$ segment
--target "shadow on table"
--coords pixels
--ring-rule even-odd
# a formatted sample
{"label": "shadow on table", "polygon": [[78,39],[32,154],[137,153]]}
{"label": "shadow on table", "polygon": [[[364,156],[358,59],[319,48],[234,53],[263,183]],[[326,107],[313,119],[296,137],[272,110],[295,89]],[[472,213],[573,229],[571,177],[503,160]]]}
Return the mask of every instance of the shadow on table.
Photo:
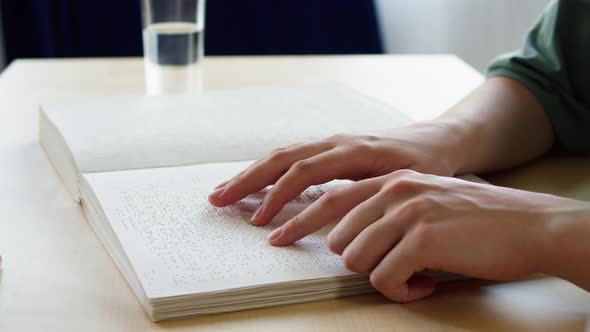
{"label": "shadow on table", "polygon": [[590,303],[590,298],[576,287],[564,281],[553,278],[541,276],[536,276],[526,280],[500,283],[476,280],[472,280],[441,285],[434,296],[425,300],[404,305],[404,309],[426,320],[436,322],[437,326],[445,326],[451,329],[491,331],[585,331],[589,321],[588,310]]}
{"label": "shadow on table", "polygon": [[157,323],[158,327],[176,329],[195,328],[227,330],[252,329],[259,327],[265,330],[360,330],[372,327],[380,329],[443,330],[518,331],[526,330],[545,331],[584,331],[588,323],[588,313],[579,308],[590,308],[590,299],[581,296],[586,295],[574,286],[557,279],[540,276],[522,281],[506,283],[501,283],[478,280],[467,280],[440,284],[435,295],[420,301],[404,304],[394,303],[379,294],[371,294],[324,301],[251,310]]}
{"label": "shadow on table", "polygon": [[513,169],[486,176],[483,177],[493,184],[525,190],[552,194],[582,200],[590,201],[590,157],[586,156],[548,156]]}

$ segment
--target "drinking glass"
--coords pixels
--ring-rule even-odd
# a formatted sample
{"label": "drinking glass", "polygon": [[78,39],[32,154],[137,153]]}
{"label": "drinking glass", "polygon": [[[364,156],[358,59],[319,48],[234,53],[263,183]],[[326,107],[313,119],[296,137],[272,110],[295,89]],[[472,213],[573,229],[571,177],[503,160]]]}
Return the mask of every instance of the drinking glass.
{"label": "drinking glass", "polygon": [[202,64],[204,52],[204,14],[205,0],[142,0],[143,41],[145,74],[147,93],[152,95],[165,94],[188,94],[200,92],[202,84]]}

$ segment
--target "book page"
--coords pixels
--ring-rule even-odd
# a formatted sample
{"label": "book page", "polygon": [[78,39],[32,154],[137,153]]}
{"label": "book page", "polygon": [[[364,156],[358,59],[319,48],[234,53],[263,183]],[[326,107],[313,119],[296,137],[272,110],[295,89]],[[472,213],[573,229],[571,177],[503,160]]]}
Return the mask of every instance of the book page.
{"label": "book page", "polygon": [[292,202],[267,226],[257,227],[247,223],[261,202],[264,192],[252,195],[238,203],[225,208],[216,208],[209,205],[206,198],[215,185],[227,179],[248,166],[251,162],[233,162],[115,172],[84,174],[84,178],[100,202],[102,209],[119,240],[148,298],[156,298],[215,291],[268,284],[310,279],[349,276],[353,273],[344,268],[339,257],[326,249],[325,236],[332,226],[327,227],[287,247],[274,247],[267,244],[266,237],[276,227],[297,214],[331,187],[345,185],[348,181],[336,181],[309,189]]}
{"label": "book page", "polygon": [[78,97],[63,103],[42,106],[42,111],[62,135],[80,173],[185,165],[212,162],[233,161],[258,159],[276,148],[304,141],[317,140],[334,134],[354,132],[360,133],[409,124],[408,118],[389,106],[336,83],[320,83],[316,82],[287,87],[259,87],[213,92],[192,96],[133,96],[111,97]]}

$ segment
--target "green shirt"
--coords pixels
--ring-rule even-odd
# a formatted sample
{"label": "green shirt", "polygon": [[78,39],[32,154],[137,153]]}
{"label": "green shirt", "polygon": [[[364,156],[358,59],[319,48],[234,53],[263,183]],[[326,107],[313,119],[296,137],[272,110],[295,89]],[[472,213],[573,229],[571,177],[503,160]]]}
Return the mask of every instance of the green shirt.
{"label": "green shirt", "polygon": [[504,76],[517,80],[527,87],[539,100],[550,119],[556,138],[555,149],[561,152],[578,153],[590,153],[590,0],[555,0],[548,5],[540,20],[530,32],[522,49],[499,57],[493,62],[488,70],[487,77]]}

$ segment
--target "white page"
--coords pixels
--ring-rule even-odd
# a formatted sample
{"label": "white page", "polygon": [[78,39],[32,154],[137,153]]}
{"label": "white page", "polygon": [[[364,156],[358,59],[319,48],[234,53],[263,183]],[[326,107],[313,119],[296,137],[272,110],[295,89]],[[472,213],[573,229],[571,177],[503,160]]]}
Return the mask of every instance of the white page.
{"label": "white page", "polygon": [[255,194],[232,206],[220,209],[209,206],[207,196],[215,185],[230,177],[247,166],[250,162],[234,162],[177,167],[87,174],[83,175],[100,202],[106,216],[119,239],[148,297],[156,298],[299,280],[352,275],[342,264],[340,259],[326,248],[324,238],[330,226],[288,247],[275,247],[268,245],[265,239],[272,229],[295,215],[332,186],[343,185],[342,181],[336,181],[322,186],[312,187],[293,202],[289,203],[270,225],[262,227],[252,226],[246,223],[260,203],[263,193]]}
{"label": "white page", "polygon": [[366,132],[409,124],[409,119],[389,106],[336,83],[308,83],[299,86],[283,87],[262,87],[212,92],[197,96],[181,96],[153,97],[143,96],[74,98],[64,103],[42,106],[43,111],[63,136],[80,173],[194,164],[198,163],[257,159],[276,148],[304,141],[320,139],[336,133],[349,132]]}

